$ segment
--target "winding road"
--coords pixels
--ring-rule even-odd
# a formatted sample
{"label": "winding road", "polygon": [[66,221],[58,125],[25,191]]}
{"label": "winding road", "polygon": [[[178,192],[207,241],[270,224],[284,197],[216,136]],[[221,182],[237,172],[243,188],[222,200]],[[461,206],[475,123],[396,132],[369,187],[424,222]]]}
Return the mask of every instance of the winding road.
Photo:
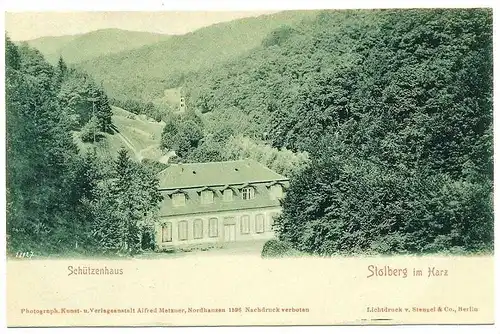
{"label": "winding road", "polygon": [[130,140],[122,134],[114,124],[113,123],[110,127],[112,131],[120,137],[120,138],[125,144],[134,154],[137,160],[140,161],[142,160],[142,155],[136,149]]}

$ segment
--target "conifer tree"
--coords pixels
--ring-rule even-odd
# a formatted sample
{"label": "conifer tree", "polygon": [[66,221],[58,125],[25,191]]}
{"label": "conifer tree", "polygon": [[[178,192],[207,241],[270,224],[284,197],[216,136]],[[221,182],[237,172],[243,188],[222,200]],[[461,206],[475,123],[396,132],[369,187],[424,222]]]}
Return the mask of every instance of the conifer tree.
{"label": "conifer tree", "polygon": [[109,102],[108,97],[102,89],[98,91],[98,99],[95,106],[96,110],[95,111],[95,115],[99,121],[99,125],[101,132],[108,132],[112,123],[112,111]]}
{"label": "conifer tree", "polygon": [[59,84],[61,84],[63,80],[64,80],[68,73],[68,68],[62,57],[60,55],[57,66],[57,70],[58,80]]}

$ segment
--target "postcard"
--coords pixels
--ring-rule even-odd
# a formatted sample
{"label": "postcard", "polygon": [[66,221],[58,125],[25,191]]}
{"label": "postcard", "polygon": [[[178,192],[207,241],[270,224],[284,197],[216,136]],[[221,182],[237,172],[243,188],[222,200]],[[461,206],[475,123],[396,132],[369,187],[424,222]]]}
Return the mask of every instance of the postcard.
{"label": "postcard", "polygon": [[420,8],[412,9],[349,9],[250,11],[137,11],[5,12],[5,42],[7,321],[8,327],[327,325],[481,324],[494,323],[493,178],[493,12],[491,8]]}

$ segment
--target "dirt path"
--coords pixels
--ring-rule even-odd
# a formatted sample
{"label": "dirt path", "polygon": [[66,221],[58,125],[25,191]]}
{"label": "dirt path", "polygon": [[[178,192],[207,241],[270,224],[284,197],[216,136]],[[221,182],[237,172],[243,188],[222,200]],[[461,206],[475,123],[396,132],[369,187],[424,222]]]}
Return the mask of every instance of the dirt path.
{"label": "dirt path", "polygon": [[140,161],[142,160],[142,155],[136,149],[130,140],[121,133],[114,124],[110,126],[112,127],[111,128],[115,134],[117,134],[120,138],[125,144],[134,154],[137,160]]}
{"label": "dirt path", "polygon": [[236,256],[239,255],[252,256],[260,258],[262,249],[267,240],[250,240],[248,241],[242,241],[226,244],[222,248],[218,247],[203,251],[199,250],[187,251],[181,251],[170,253],[148,252],[135,257],[135,259],[150,259],[173,258],[183,258],[187,257],[208,258],[224,255]]}

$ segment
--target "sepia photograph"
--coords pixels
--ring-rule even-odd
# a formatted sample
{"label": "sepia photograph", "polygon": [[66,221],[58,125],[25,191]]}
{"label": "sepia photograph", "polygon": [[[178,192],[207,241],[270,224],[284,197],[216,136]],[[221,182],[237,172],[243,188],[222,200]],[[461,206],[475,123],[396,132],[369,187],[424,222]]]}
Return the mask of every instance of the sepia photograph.
{"label": "sepia photograph", "polygon": [[[383,9],[266,10],[262,11],[131,11],[5,12],[5,90],[7,309],[9,326],[119,326],[294,325],[493,323],[493,265],[494,243],[493,177],[493,10],[489,8],[439,8]],[[348,301],[344,311],[336,300],[320,300],[322,295],[331,293]],[[127,299],[119,292],[132,283],[135,287]],[[399,295],[382,293],[395,288]],[[26,284],[34,284],[33,291],[26,291]]]}

